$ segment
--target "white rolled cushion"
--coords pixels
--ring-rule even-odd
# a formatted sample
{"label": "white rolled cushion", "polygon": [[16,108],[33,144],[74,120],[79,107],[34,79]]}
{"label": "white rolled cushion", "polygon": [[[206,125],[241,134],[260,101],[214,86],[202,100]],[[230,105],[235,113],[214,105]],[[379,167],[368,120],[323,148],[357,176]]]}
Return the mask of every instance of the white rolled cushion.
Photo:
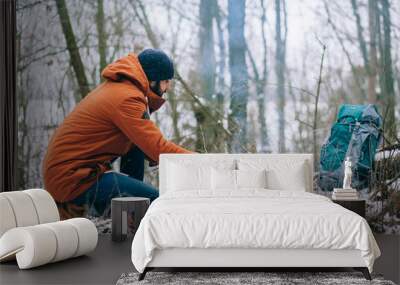
{"label": "white rolled cushion", "polygon": [[263,170],[236,170],[236,174],[237,186],[238,189],[243,188],[267,188],[267,172],[264,168]]}
{"label": "white rolled cushion", "polygon": [[73,257],[76,253],[78,249],[78,243],[79,241],[77,232],[70,223],[64,222],[58,222],[43,224],[43,226],[48,228],[53,231],[56,237],[57,247],[56,252],[51,262],[55,262]]}
{"label": "white rolled cushion", "polygon": [[11,206],[9,201],[4,196],[0,195],[0,237],[6,232],[10,229],[17,227],[15,218],[12,207]]}
{"label": "white rolled cushion", "polygon": [[0,239],[0,261],[8,260],[16,257],[18,265],[20,269],[26,269],[50,263],[85,254],[95,249],[98,237],[96,227],[90,220],[82,218],[73,219],[46,224],[24,227],[13,228],[5,233]]}
{"label": "white rolled cushion", "polygon": [[17,227],[21,227],[35,225],[39,223],[38,217],[33,201],[30,196],[22,191],[15,191],[11,192],[4,192],[0,194],[9,201],[14,213]]}
{"label": "white rolled cushion", "polygon": [[65,220],[65,222],[70,224],[74,227],[77,232],[78,236],[78,247],[74,255],[74,257],[82,255],[94,250],[96,248],[98,240],[98,234],[97,229],[94,224],[94,223],[87,219],[83,218],[72,218],[74,219]]}
{"label": "white rolled cushion", "polygon": [[59,213],[55,202],[49,192],[42,189],[31,189],[27,190],[22,191],[29,195],[33,202],[36,209],[36,211],[39,220],[39,224],[49,223],[59,221],[60,219]]}
{"label": "white rolled cushion", "polygon": [[258,170],[263,169],[267,169],[267,188],[274,190],[303,191],[310,189],[309,180],[309,171],[305,161],[294,161],[290,159],[281,158],[281,159],[272,160],[254,159],[238,159],[238,170],[248,170],[252,169]]}
{"label": "white rolled cushion", "polygon": [[220,169],[212,168],[211,172],[212,182],[212,189],[216,191],[221,190],[227,190],[231,191],[236,190],[237,186],[236,179],[236,171],[234,170],[224,169]]}
{"label": "white rolled cushion", "polygon": [[51,229],[47,228],[42,225],[35,225],[37,226],[21,227],[15,228],[8,231],[0,238],[0,260],[6,259],[16,254],[17,263],[20,269],[26,269],[42,265],[51,262],[55,255],[57,246],[56,237]]}

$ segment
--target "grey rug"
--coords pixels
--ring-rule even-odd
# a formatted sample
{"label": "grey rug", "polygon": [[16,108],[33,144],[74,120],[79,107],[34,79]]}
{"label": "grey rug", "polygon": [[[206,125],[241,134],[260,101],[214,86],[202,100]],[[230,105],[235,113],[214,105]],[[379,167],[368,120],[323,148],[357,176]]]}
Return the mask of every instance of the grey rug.
{"label": "grey rug", "polygon": [[360,272],[320,272],[316,273],[312,272],[148,272],[144,280],[138,282],[138,273],[134,273],[122,274],[116,285],[129,285],[138,284],[142,285],[149,284],[155,284],[159,285],[166,284],[176,285],[193,284],[221,284],[225,285],[238,284],[267,284],[280,285],[305,284],[344,285],[351,284],[396,285],[392,281],[384,280],[382,276],[372,275],[373,281],[366,280]]}

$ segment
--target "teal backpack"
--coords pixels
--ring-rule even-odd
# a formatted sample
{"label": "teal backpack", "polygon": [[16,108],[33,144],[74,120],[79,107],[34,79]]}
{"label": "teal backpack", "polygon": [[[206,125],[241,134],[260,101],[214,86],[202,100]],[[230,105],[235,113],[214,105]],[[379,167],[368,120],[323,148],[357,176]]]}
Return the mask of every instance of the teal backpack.
{"label": "teal backpack", "polygon": [[346,157],[351,157],[353,174],[352,179],[352,187],[359,190],[368,186],[370,174],[376,151],[381,139],[381,131],[382,119],[374,105],[349,105],[341,105],[338,114],[336,123],[332,126],[330,134],[328,138],[321,149],[320,156],[320,166],[319,187],[324,191],[332,191],[333,189],[342,187],[344,172],[344,161]]}

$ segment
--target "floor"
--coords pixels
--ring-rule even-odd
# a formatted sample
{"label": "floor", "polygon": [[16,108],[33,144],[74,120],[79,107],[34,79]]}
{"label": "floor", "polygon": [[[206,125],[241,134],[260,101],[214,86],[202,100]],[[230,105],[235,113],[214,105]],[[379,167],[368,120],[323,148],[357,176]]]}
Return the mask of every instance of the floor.
{"label": "floor", "polygon": [[95,251],[87,255],[68,260],[63,261],[28,270],[19,270],[15,262],[9,262],[0,265],[0,285],[19,284],[115,284],[122,273],[127,272],[132,272],[134,268],[131,262],[130,255],[130,250],[131,242],[128,241],[119,243],[112,242],[109,235],[99,236],[98,246]]}
{"label": "floor", "polygon": [[[28,270],[19,270],[15,262],[4,263],[0,265],[0,285],[19,284],[115,284],[121,274],[125,272],[132,272],[134,269],[130,259],[130,246],[132,244],[128,241],[117,243],[111,241],[109,236],[105,235],[99,237],[99,241],[97,249],[87,256],[84,256]],[[393,281],[398,284],[400,283],[400,236],[392,235],[376,235],[376,239],[381,249],[383,257],[379,258],[375,264],[374,272],[383,274],[385,278]]]}
{"label": "floor", "polygon": [[384,275],[385,279],[391,280],[397,284],[400,284],[400,235],[392,235],[374,234],[376,240],[378,244],[381,251],[381,257],[377,259],[374,265],[374,271]]}

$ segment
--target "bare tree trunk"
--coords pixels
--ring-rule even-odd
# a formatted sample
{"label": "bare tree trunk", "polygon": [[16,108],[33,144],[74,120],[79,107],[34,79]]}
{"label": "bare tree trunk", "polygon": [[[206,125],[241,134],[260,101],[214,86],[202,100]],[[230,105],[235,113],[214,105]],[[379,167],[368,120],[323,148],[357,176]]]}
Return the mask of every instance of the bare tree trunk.
{"label": "bare tree trunk", "polygon": [[[205,104],[212,107],[215,107],[213,96],[215,92],[215,84],[216,68],[214,46],[214,35],[213,28],[214,8],[215,8],[213,4],[214,0],[201,0],[199,8],[199,18],[200,22],[199,33],[200,50],[199,63],[199,78],[200,88],[202,95],[205,99]],[[203,145],[204,149],[208,151],[214,152],[215,142],[217,132],[215,132],[216,122],[214,122],[212,117],[209,117],[205,114],[198,114],[194,117],[197,119],[197,129],[196,134],[201,135],[197,137],[197,146]],[[201,112],[201,109],[197,109],[197,112]]]}
{"label": "bare tree trunk", "polygon": [[264,0],[261,0],[261,6],[262,10],[261,23],[260,21],[262,35],[263,45],[263,54],[262,77],[261,81],[257,85],[257,94],[258,110],[259,114],[258,119],[260,125],[261,145],[261,152],[270,152],[269,145],[269,141],[267,129],[265,113],[266,113],[265,109],[266,85],[268,76],[267,69],[267,42],[265,29],[266,17],[266,9],[264,4]]}
{"label": "bare tree trunk", "polygon": [[171,108],[172,123],[174,135],[174,140],[176,143],[180,143],[181,139],[181,136],[180,131],[178,125],[179,117],[179,113],[177,110],[177,101],[175,88],[173,88],[168,94],[168,101]]}
{"label": "bare tree trunk", "polygon": [[241,0],[237,1],[233,0],[228,0],[228,21],[229,43],[229,61],[231,80],[231,95],[229,121],[229,130],[232,135],[231,139],[229,143],[229,148],[231,152],[242,152],[243,148],[246,144],[247,132],[247,112],[248,90],[248,74],[245,55],[246,51],[246,43],[244,35],[245,15],[245,0]]}
{"label": "bare tree trunk", "polygon": [[202,109],[197,106],[194,106],[193,111],[194,109],[194,116],[196,120],[196,130],[195,128],[196,138],[195,147],[196,151],[204,152],[205,153],[209,152],[209,148],[208,150],[207,145],[206,138],[204,132],[206,117]]}
{"label": "bare tree trunk", "polygon": [[199,15],[200,21],[199,34],[200,50],[199,65],[200,83],[201,91],[208,102],[212,103],[212,97],[215,91],[215,60],[214,43],[213,20],[213,9],[210,7],[214,7],[213,2],[215,0],[201,0],[199,8],[200,8]]}
{"label": "bare tree trunk", "polygon": [[[278,111],[278,149],[280,153],[286,152],[285,139],[285,87],[285,81],[284,72],[286,64],[285,62],[286,58],[286,41],[287,33],[285,4],[285,0],[275,0],[275,6],[276,20],[275,24],[276,30],[276,55],[275,53],[276,58],[275,69],[277,80]],[[282,31],[282,20],[283,24],[284,31]],[[281,15],[283,10],[283,20]],[[281,3],[283,7],[281,9]]]}
{"label": "bare tree trunk", "polygon": [[258,116],[258,121],[260,128],[260,133],[261,147],[260,152],[269,152],[269,144],[266,124],[265,111],[265,96],[266,98],[265,90],[265,85],[266,87],[268,73],[267,72],[267,43],[265,29],[266,16],[266,12],[264,4],[264,0],[261,0],[262,13],[260,21],[260,25],[262,33],[262,44],[263,48],[262,67],[261,71],[258,70],[255,60],[250,49],[247,49],[247,51],[254,74],[255,80],[257,98]]}
{"label": "bare tree trunk", "polygon": [[103,71],[107,64],[106,53],[106,49],[107,37],[105,29],[105,24],[104,7],[103,0],[97,0],[97,5],[96,24],[98,36],[98,47],[100,63],[99,69],[99,73],[100,83],[104,80],[101,75],[102,71]]}
{"label": "bare tree trunk", "polygon": [[125,20],[124,16],[125,4],[120,1],[114,1],[113,9],[115,10],[114,19],[111,21],[112,25],[112,32],[111,32],[114,37],[117,37],[117,41],[113,49],[113,52],[109,54],[109,56],[107,60],[108,63],[114,61],[117,54],[121,49],[123,44],[123,37],[126,32],[131,33],[131,31],[126,31],[124,28],[124,24]]}
{"label": "bare tree trunk", "polygon": [[390,4],[388,0],[381,0],[382,10],[383,38],[383,42],[382,51],[381,57],[383,70],[382,75],[383,79],[382,82],[382,95],[385,108],[384,107],[385,117],[385,131],[387,139],[394,141],[396,137],[395,107],[395,99],[394,82],[392,61],[391,50],[391,23],[390,8]]}
{"label": "bare tree trunk", "polygon": [[[28,98],[25,93],[25,89],[23,85],[23,80],[22,79],[24,75],[22,71],[17,70],[17,78],[16,82],[17,94],[17,118],[18,128],[17,151],[17,166],[16,189],[26,189],[27,179],[26,179],[28,170],[27,163],[30,159],[30,158],[26,156],[26,150],[29,146],[27,142],[28,131],[29,129],[27,125],[27,114]],[[21,32],[17,30],[16,39],[16,56],[17,66],[20,66],[21,56]]]}
{"label": "bare tree trunk", "polygon": [[[179,124],[180,113],[178,111],[178,101],[179,101],[176,84],[172,84],[172,89],[168,93],[168,100],[171,111],[172,124],[173,132],[173,141],[180,144],[182,139]],[[178,38],[180,34],[181,30],[181,24],[183,18],[180,18],[173,33],[171,40],[174,42],[171,48],[171,56],[176,59],[176,51],[178,43]],[[167,9],[168,20],[172,22],[171,15],[171,6],[168,4]]]}
{"label": "bare tree trunk", "polygon": [[74,70],[77,81],[79,86],[80,96],[75,95],[76,102],[78,102],[83,98],[89,93],[89,86],[84,67],[79,51],[74,33],[72,27],[65,0],[55,0],[60,21],[66,42],[68,51],[71,59],[71,64]]}
{"label": "bare tree trunk", "polygon": [[[214,17],[216,21],[217,30],[218,36],[218,43],[219,57],[218,68],[216,92],[216,103],[218,114],[215,114],[219,124],[223,124],[224,116],[224,105],[225,97],[224,99],[225,85],[225,69],[226,49],[225,45],[224,34],[221,22],[222,22],[221,15],[222,13],[218,4],[218,1],[214,1]],[[219,134],[216,142],[216,147],[218,151],[226,152],[226,137]],[[218,127],[214,130],[219,133]]]}
{"label": "bare tree trunk", "polygon": [[376,23],[377,19],[377,4],[376,0],[368,0],[368,12],[369,34],[370,39],[369,46],[369,58],[368,81],[368,103],[375,104],[377,99],[376,94],[376,87],[377,65],[378,64],[377,57],[376,39],[377,33],[377,27]]}
{"label": "bare tree trunk", "polygon": [[320,63],[319,75],[318,79],[316,96],[315,97],[314,111],[313,128],[313,151],[314,163],[314,167],[318,167],[319,157],[319,150],[317,141],[318,117],[318,106],[320,94],[320,90],[322,81],[322,73],[324,61],[326,46],[322,45],[323,50]]}
{"label": "bare tree trunk", "polygon": [[332,28],[339,43],[341,47],[341,48],[345,55],[351,68],[354,78],[354,79],[361,94],[365,94],[365,89],[364,91],[363,85],[360,79],[360,76],[358,75],[357,68],[353,62],[350,53],[346,48],[344,44],[344,41],[342,37],[339,33],[339,31],[336,25],[332,19],[329,7],[327,2],[329,2],[327,0],[323,0],[325,10],[327,14],[327,17],[328,23]]}
{"label": "bare tree trunk", "polygon": [[382,112],[384,108],[382,101],[383,95],[383,93],[382,95],[384,89],[383,84],[383,80],[384,78],[383,73],[384,63],[383,56],[384,52],[383,45],[382,22],[381,2],[380,0],[377,0],[377,9],[378,9],[377,13],[376,30],[377,32],[376,39],[377,37],[378,55],[379,55],[378,60],[378,77],[380,90],[380,94],[378,96],[377,94],[378,105],[381,109]]}
{"label": "bare tree trunk", "polygon": [[359,46],[363,60],[364,64],[364,67],[368,70],[369,63],[368,58],[367,47],[363,34],[363,27],[362,27],[360,15],[358,9],[358,5],[356,1],[357,0],[351,0],[351,2],[353,13],[356,19],[357,35]]}
{"label": "bare tree trunk", "polygon": [[22,74],[19,74],[18,79],[19,86],[18,99],[18,111],[19,115],[18,126],[18,140],[17,171],[17,189],[25,189],[28,182],[29,163],[31,159],[30,154],[30,150],[32,146],[29,142],[29,127],[27,123],[27,111],[29,103],[29,97],[25,95],[25,90],[22,85]]}
{"label": "bare tree trunk", "polygon": [[[211,111],[209,107],[202,103],[196,94],[187,82],[183,79],[178,70],[175,70],[175,77],[177,81],[181,84],[184,91],[186,91],[182,93],[187,97],[196,117],[197,108],[201,109],[204,114],[212,118],[216,122],[218,127],[221,132],[219,133],[220,137],[232,138],[233,136],[232,132],[224,127],[223,123],[219,123],[219,119],[223,115],[216,109],[217,116]],[[144,7],[140,0],[130,1],[129,2],[133,8],[134,13],[145,30],[147,36],[153,47],[159,48],[159,44],[158,39],[151,26],[149,21]],[[246,151],[245,147],[241,145],[242,150]]]}
{"label": "bare tree trunk", "polygon": [[[222,21],[220,8],[217,1],[215,1],[214,16],[216,20],[218,35],[219,58],[218,67],[218,71],[219,71],[217,76],[218,78],[217,84],[218,94],[222,93],[225,88],[225,79],[224,75],[225,71],[225,57],[226,59],[225,44],[223,30],[221,22]],[[223,102],[223,97],[222,100]]]}

